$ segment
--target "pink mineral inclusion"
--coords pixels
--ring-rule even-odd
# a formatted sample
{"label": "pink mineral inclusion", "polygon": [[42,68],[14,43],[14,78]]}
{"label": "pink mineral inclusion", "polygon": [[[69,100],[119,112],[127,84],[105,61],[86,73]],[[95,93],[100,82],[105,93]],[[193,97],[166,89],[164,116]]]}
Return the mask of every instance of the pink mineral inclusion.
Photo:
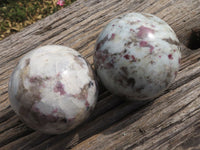
{"label": "pink mineral inclusion", "polygon": [[66,3],[65,2],[64,0],[58,0],[57,3],[57,5],[62,6]]}
{"label": "pink mineral inclusion", "polygon": [[34,83],[35,83],[42,80],[42,78],[38,76],[33,76],[35,77],[30,77],[29,82]]}
{"label": "pink mineral inclusion", "polygon": [[154,47],[147,42],[145,41],[140,41],[140,47],[149,47],[150,49],[150,53],[151,55],[154,49]]}
{"label": "pink mineral inclusion", "polygon": [[148,36],[150,34],[154,34],[154,30],[150,28],[144,26],[140,26],[142,27],[139,27],[139,32],[138,30],[137,37],[140,38],[144,38]]}
{"label": "pink mineral inclusion", "polygon": [[140,47],[148,47],[148,43],[145,41],[141,41],[140,43]]}
{"label": "pink mineral inclusion", "polygon": [[55,93],[59,92],[61,96],[62,95],[65,95],[66,93],[64,89],[64,85],[59,81],[55,84],[57,85],[54,87],[54,92],[57,92]]}
{"label": "pink mineral inclusion", "polygon": [[108,40],[109,40],[109,41],[114,39],[115,38],[115,34],[113,32],[111,36]]}

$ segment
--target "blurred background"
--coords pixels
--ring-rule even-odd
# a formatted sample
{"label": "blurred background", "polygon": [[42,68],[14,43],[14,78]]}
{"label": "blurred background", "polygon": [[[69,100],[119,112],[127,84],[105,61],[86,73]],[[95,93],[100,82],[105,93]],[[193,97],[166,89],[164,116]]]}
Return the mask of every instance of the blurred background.
{"label": "blurred background", "polygon": [[21,30],[25,27],[59,10],[69,5],[75,1],[76,0],[0,0],[0,40],[1,40],[13,33],[15,33]]}

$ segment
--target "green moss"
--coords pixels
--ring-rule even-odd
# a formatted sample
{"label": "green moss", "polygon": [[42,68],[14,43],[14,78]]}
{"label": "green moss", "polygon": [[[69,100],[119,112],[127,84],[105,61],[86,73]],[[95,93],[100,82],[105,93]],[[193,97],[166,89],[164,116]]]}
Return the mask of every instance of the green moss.
{"label": "green moss", "polygon": [[[63,7],[56,5],[57,0],[36,0],[38,1],[32,0],[2,0],[4,1],[0,1],[0,40],[14,32],[19,31],[26,26],[33,23],[38,20],[47,16],[63,8]],[[76,0],[65,0],[65,4],[64,7],[70,4]]]}

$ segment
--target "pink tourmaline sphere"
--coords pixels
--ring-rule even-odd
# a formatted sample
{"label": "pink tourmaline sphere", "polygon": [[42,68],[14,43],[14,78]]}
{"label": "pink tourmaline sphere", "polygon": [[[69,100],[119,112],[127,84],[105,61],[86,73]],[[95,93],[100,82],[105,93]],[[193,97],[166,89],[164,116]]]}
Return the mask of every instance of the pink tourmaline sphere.
{"label": "pink tourmaline sphere", "polygon": [[71,130],[81,123],[89,116],[95,105],[97,98],[97,90],[93,72],[90,66],[82,56],[76,51],[67,47],[55,45],[48,45],[35,49],[24,56],[19,62],[12,74],[9,84],[9,98],[13,109],[26,124],[32,128],[48,134],[60,134]]}
{"label": "pink tourmaline sphere", "polygon": [[114,94],[127,97],[130,100],[145,100],[156,97],[162,93],[172,83],[176,76],[179,68],[181,55],[180,52],[179,41],[174,32],[168,24],[159,18],[150,14],[142,13],[130,13],[120,17],[116,18],[109,23],[100,34],[96,43],[94,58],[95,67],[98,75],[105,87]]}

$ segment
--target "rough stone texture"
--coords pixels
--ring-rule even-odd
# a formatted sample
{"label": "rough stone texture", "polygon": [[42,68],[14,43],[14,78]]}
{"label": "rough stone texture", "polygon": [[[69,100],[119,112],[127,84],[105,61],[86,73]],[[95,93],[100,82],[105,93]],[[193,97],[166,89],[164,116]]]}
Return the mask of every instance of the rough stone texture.
{"label": "rough stone texture", "polygon": [[101,86],[98,101],[94,111],[88,121],[84,124],[68,133],[62,135],[50,136],[33,131],[20,121],[10,106],[8,98],[8,82],[10,75],[20,58],[29,51],[42,45],[51,44],[59,44],[67,46],[77,50],[92,64],[95,43],[98,36],[102,30],[111,20],[125,13],[134,12],[144,12],[154,14],[168,23],[176,33],[181,43],[187,46],[193,29],[200,27],[200,0],[99,0],[78,0],[70,6],[28,27],[22,31],[7,38],[0,42],[0,149],[7,150],[19,149],[30,150],[54,150],[81,149],[85,150],[114,149],[144,149],[149,150],[196,149],[200,149],[199,141],[200,135],[200,97],[199,93],[200,89],[200,49],[192,51],[183,46],[181,49],[182,56],[180,69],[174,82],[165,93],[149,103],[144,103],[143,101],[130,103],[125,101],[121,98],[112,95]]}
{"label": "rough stone texture", "polygon": [[22,120],[29,126],[44,133],[55,134],[63,133],[69,131],[84,121],[88,116],[96,104],[97,96],[97,92],[96,83],[91,68],[82,56],[74,50],[67,47],[54,45],[47,45],[34,50],[25,55],[19,62],[12,75],[9,84],[9,94],[11,105],[12,107]]}
{"label": "rough stone texture", "polygon": [[129,13],[113,20],[103,29],[98,38],[96,45],[94,57],[94,63],[98,75],[106,88],[116,95],[124,96],[131,100],[144,100],[157,97],[159,95],[173,82],[177,74],[181,57],[180,50],[180,45],[175,33],[167,23],[155,16],[145,13]]}

